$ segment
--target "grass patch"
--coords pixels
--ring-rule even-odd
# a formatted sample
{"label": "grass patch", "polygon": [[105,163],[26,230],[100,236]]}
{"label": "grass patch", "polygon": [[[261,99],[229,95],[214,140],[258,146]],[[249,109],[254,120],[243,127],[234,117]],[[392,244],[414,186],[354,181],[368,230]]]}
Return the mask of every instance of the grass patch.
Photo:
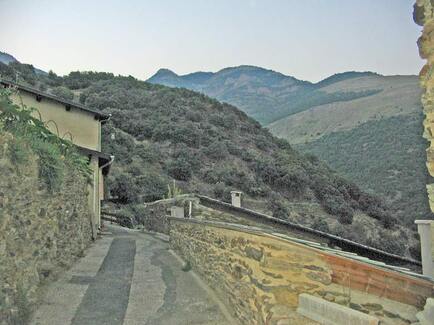
{"label": "grass patch", "polygon": [[23,286],[22,285],[18,285],[17,287],[16,304],[18,311],[17,315],[12,319],[11,320],[12,324],[16,325],[27,324],[30,318],[30,317],[32,310],[30,303],[27,297],[26,292]]}

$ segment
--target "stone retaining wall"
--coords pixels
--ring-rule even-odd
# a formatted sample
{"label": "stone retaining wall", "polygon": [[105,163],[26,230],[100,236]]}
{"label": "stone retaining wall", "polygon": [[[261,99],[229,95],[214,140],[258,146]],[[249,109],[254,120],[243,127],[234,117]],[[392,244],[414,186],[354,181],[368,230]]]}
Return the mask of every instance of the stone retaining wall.
{"label": "stone retaining wall", "polygon": [[[434,176],[434,107],[433,103],[434,97],[434,77],[433,73],[434,67],[434,2],[430,0],[416,0],[414,7],[414,18],[415,22],[423,27],[423,31],[421,36],[418,40],[419,54],[422,59],[426,59],[426,63],[420,72],[420,84],[423,90],[423,94],[421,100],[423,107],[423,111],[425,115],[424,126],[425,131],[423,135],[429,142],[431,144],[427,150],[427,165],[430,176]],[[430,207],[434,213],[434,183],[432,183],[427,185],[427,189]]]}
{"label": "stone retaining wall", "polygon": [[416,320],[415,315],[427,297],[433,295],[433,283],[380,268],[372,265],[332,254],[284,239],[246,227],[213,222],[170,218],[170,246],[177,253],[216,291],[238,319],[244,324],[304,324],[296,312],[299,294],[306,293],[373,315],[386,324],[408,324]]}
{"label": "stone retaining wall", "polygon": [[0,141],[0,320],[0,324],[23,324],[31,311],[31,307],[37,301],[37,291],[41,283],[59,269],[69,266],[77,257],[81,255],[91,240],[91,233],[90,216],[88,210],[87,180],[75,170],[65,170],[63,182],[59,190],[53,193],[49,193],[38,177],[38,162],[36,156],[30,153],[27,162],[17,165],[10,161],[8,146],[13,139],[10,135],[0,134]]}
{"label": "stone retaining wall", "polygon": [[187,216],[188,214],[188,202],[193,201],[193,207],[197,206],[199,199],[191,195],[187,194],[185,195],[180,195],[175,198],[167,199],[160,200],[149,203],[144,203],[143,215],[136,215],[135,218],[139,224],[142,224],[146,230],[153,231],[169,235],[169,224],[170,210],[172,206],[184,207],[185,212],[184,215]]}
{"label": "stone retaining wall", "polygon": [[219,221],[220,216],[219,212],[225,212],[226,218],[225,222],[237,223],[264,228],[272,229],[277,232],[290,235],[290,236],[328,245],[330,247],[338,247],[343,250],[355,253],[376,260],[380,260],[390,264],[405,267],[417,272],[421,272],[421,262],[402,256],[401,256],[384,251],[337,236],[310,228],[305,226],[277,218],[255,211],[240,207],[235,207],[230,204],[204,196],[198,195],[201,205],[213,209],[215,213],[208,214],[207,219],[212,220]]}

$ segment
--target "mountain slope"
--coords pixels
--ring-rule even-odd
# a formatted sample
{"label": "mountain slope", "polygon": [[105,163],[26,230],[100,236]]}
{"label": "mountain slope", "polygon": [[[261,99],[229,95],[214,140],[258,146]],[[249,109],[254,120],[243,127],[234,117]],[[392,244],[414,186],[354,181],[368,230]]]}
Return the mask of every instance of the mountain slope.
{"label": "mountain slope", "polygon": [[[163,77],[167,70],[157,74],[149,81],[176,87],[184,87],[203,92],[211,96],[238,106],[248,114],[267,126],[274,135],[286,139],[300,150],[313,153],[368,191],[377,193],[390,203],[395,215],[411,224],[416,218],[425,218],[430,215],[424,185],[427,181],[426,167],[424,162],[426,143],[421,136],[422,129],[419,81],[417,76],[383,76],[370,72],[348,72],[336,74],[315,84],[300,81],[269,70],[253,67],[242,67],[224,69],[215,73],[207,73],[204,78],[190,83],[187,76],[179,76],[170,71],[170,80]],[[403,131],[390,142],[390,135],[395,135],[398,129]],[[370,134],[368,143],[359,142]],[[413,155],[417,155],[416,160],[409,154],[410,149]],[[359,146],[371,149],[361,151]],[[382,131],[379,126],[386,127]]]}
{"label": "mountain slope", "polygon": [[379,90],[379,92],[370,96],[355,99],[350,101],[330,103],[311,107],[305,111],[294,114],[274,122],[267,126],[277,136],[288,139],[293,143],[302,143],[314,140],[329,133],[333,132],[353,129],[359,125],[368,121],[381,119],[393,116],[421,112],[420,99],[421,92],[418,86],[418,76],[390,76],[370,75],[334,82],[321,87],[321,91],[331,94],[339,92],[358,92]]}
{"label": "mountain slope", "polygon": [[19,62],[13,56],[7,53],[3,52],[0,51],[0,62],[6,64]]}
{"label": "mountain slope", "polygon": [[[52,88],[61,87],[68,88],[80,102],[94,109],[114,114],[111,122],[103,128],[104,151],[116,154],[116,161],[109,179],[109,191],[122,203],[132,203],[140,197],[145,200],[155,200],[166,194],[168,185],[175,179],[184,192],[197,192],[227,200],[231,190],[238,189],[246,193],[246,207],[252,206],[277,217],[291,220],[397,253],[408,254],[410,246],[415,244],[410,231],[402,227],[377,197],[365,193],[352,184],[337,175],[315,157],[303,155],[291,148],[287,142],[274,137],[258,123],[235,107],[185,89],[174,89],[139,81],[131,77],[115,77],[110,73],[76,72],[62,78],[53,74],[42,76],[28,70],[29,75],[21,74],[22,82],[33,81],[36,87],[47,87],[49,92]],[[383,242],[384,238],[388,238],[386,247]]]}
{"label": "mountain slope", "polygon": [[429,180],[429,175],[425,166],[427,142],[421,137],[423,117],[423,113],[414,113],[412,114],[404,114],[367,122],[350,130],[333,132],[310,142],[296,146],[297,149],[316,155],[326,162],[333,168],[369,192],[378,194],[385,198],[394,212],[394,215],[411,226],[415,219],[426,219],[431,215],[425,187]]}
{"label": "mountain slope", "polygon": [[[155,84],[160,84],[172,87],[181,87],[201,92],[222,101],[235,105],[260,122],[265,124],[304,110],[316,105],[339,101],[346,101],[356,98],[368,96],[376,92],[376,90],[370,90],[327,93],[319,89],[320,86],[288,76],[274,71],[252,66],[241,66],[222,69],[215,73],[201,72],[180,76],[167,69],[161,69],[152,77],[148,81]],[[343,74],[340,78],[350,79],[362,74],[372,74],[370,73],[354,73]]]}
{"label": "mountain slope", "polygon": [[268,126],[272,133],[293,143],[299,150],[315,154],[335,169],[368,191],[377,193],[390,203],[395,215],[411,225],[415,219],[424,219],[431,215],[428,204],[425,186],[429,180],[425,164],[427,143],[422,137],[422,109],[420,103],[421,91],[418,86],[418,76],[387,76],[373,75],[358,77],[343,81],[335,80],[323,82],[322,90],[327,92],[342,91],[359,91],[373,89],[383,89],[378,94],[350,101],[317,106],[277,121]]}
{"label": "mountain slope", "polygon": [[[0,64],[7,66],[12,66],[10,67],[21,74],[21,70],[30,68],[37,74],[40,74],[45,75],[48,73],[40,69],[34,67],[30,65],[21,65],[19,61],[13,56],[5,52],[0,52]],[[6,69],[4,66],[2,70]],[[16,77],[17,76],[13,77],[16,78]]]}

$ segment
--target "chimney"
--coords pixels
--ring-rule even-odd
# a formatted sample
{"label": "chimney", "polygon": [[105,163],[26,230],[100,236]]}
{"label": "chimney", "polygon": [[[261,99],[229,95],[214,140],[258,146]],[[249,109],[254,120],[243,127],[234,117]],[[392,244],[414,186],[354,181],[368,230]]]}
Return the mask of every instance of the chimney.
{"label": "chimney", "polygon": [[433,238],[434,234],[434,220],[416,220],[415,222],[418,228],[418,232],[420,236],[421,249],[422,267],[423,276],[424,275],[434,280],[434,250],[433,248],[434,242]]}
{"label": "chimney", "polygon": [[232,206],[237,207],[241,207],[241,198],[242,192],[238,191],[231,191],[231,202]]}

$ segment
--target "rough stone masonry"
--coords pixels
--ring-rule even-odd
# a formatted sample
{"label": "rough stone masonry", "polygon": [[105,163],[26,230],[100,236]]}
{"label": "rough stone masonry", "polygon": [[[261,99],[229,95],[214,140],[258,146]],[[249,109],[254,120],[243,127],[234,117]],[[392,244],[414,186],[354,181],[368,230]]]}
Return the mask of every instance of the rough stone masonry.
{"label": "rough stone masonry", "polygon": [[0,324],[20,324],[24,322],[31,312],[32,305],[36,302],[39,285],[58,270],[70,265],[81,254],[91,240],[90,216],[88,210],[87,179],[76,170],[72,169],[64,170],[64,177],[59,190],[50,193],[40,181],[38,175],[38,158],[30,151],[27,160],[21,164],[15,164],[10,160],[9,147],[14,138],[9,134],[1,133],[0,138],[0,169],[1,173],[0,182]]}

